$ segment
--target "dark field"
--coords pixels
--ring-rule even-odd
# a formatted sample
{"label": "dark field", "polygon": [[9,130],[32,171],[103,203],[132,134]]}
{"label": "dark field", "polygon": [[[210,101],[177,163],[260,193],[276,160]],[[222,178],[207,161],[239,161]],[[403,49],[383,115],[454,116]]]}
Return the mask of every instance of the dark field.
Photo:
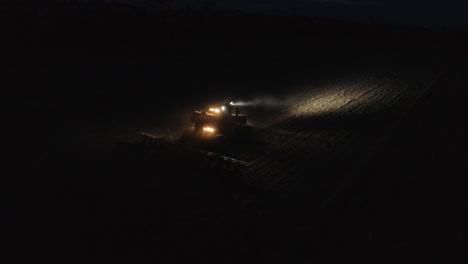
{"label": "dark field", "polygon": [[[361,261],[393,263],[410,262],[464,263],[467,243],[467,203],[464,178],[467,174],[467,132],[465,99],[468,95],[467,34],[461,30],[407,28],[377,24],[358,24],[353,22],[230,13],[210,14],[175,12],[149,14],[124,6],[69,5],[5,4],[2,10],[2,106],[4,139],[2,199],[3,238],[9,246],[3,249],[19,260],[28,257],[60,262],[147,262],[164,263],[201,262],[235,263],[257,261],[272,263],[295,263]],[[192,155],[159,148],[148,150],[138,144],[138,132],[144,131],[174,140],[191,126],[189,118],[192,111],[213,103],[223,103],[230,100],[254,103],[242,108],[254,130],[254,142],[208,148],[215,152],[253,164],[250,171],[234,172],[208,166]]]}

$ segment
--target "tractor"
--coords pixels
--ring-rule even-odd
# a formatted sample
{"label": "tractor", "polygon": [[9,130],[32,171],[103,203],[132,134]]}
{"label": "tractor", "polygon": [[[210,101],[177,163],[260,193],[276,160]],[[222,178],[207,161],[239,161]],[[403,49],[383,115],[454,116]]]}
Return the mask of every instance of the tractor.
{"label": "tractor", "polygon": [[166,137],[144,132],[140,132],[141,140],[133,143],[123,142],[118,143],[125,150],[135,152],[160,158],[162,154],[175,159],[183,158],[188,159],[207,167],[221,169],[233,173],[251,173],[252,164],[227,156],[226,150],[226,146],[242,145],[248,141],[249,146],[254,141],[251,141],[252,128],[247,124],[247,117],[240,114],[239,107],[232,102],[216,107],[209,107],[205,110],[194,111],[190,117],[193,127],[184,131],[181,137],[176,140],[172,140]]}
{"label": "tractor", "polygon": [[247,123],[247,116],[240,114],[239,107],[232,102],[228,102],[218,107],[210,107],[205,110],[194,111],[191,116],[190,119],[194,126],[193,134],[198,138],[210,140],[211,139],[215,139],[215,141],[233,141],[237,142],[241,141],[244,142],[250,140],[252,132],[252,128]]}

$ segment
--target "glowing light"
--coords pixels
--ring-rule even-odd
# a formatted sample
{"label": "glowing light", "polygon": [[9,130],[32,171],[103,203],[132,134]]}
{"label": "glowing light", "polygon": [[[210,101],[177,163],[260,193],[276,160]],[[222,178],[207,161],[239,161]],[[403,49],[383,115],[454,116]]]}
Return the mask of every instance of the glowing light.
{"label": "glowing light", "polygon": [[203,131],[206,132],[212,133],[216,130],[214,128],[210,127],[203,127]]}
{"label": "glowing light", "polygon": [[212,112],[219,113],[220,111],[220,109],[216,108],[210,108],[209,110]]}
{"label": "glowing light", "polygon": [[223,105],[221,108],[222,111],[225,111],[225,107]]}
{"label": "glowing light", "polygon": [[234,105],[233,101],[232,101],[228,104],[233,105]]}

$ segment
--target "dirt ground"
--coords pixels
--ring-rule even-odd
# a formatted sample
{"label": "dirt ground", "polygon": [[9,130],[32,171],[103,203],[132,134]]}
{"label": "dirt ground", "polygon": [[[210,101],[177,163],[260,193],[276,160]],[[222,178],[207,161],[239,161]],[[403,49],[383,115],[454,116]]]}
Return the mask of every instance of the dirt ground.
{"label": "dirt ground", "polygon": [[[166,17],[160,16],[155,37],[145,35],[151,27],[139,20],[131,27],[122,23],[114,27],[100,20],[81,26],[64,18],[57,19],[73,29],[43,19],[20,28],[30,28],[14,47],[5,46],[2,69],[6,90],[2,105],[6,126],[2,199],[3,236],[18,261],[28,254],[58,262],[110,262],[119,261],[177,263],[189,261],[231,263],[249,261],[307,263],[357,260],[389,263],[426,260],[443,263],[462,263],[466,248],[466,199],[463,194],[466,171],[466,128],[464,121],[467,75],[466,50],[461,42],[445,38],[445,33],[422,33],[418,30],[366,28],[314,22],[310,34],[305,26],[282,38],[268,23],[283,23],[281,19],[248,17],[255,27],[243,35],[231,28],[232,34],[210,35],[217,27],[197,31],[186,22],[205,23],[211,19],[232,27],[237,18],[178,18],[165,30]],[[150,151],[135,143],[142,131],[176,140],[190,124],[190,112],[210,104],[221,104],[229,100],[251,104],[241,108],[254,130],[254,143],[207,149],[253,164],[249,172],[235,173],[204,165],[195,156],[159,149]],[[256,36],[257,28],[264,28],[263,36]],[[101,40],[100,44],[90,45],[93,39]],[[287,29],[301,23],[289,22]]]}

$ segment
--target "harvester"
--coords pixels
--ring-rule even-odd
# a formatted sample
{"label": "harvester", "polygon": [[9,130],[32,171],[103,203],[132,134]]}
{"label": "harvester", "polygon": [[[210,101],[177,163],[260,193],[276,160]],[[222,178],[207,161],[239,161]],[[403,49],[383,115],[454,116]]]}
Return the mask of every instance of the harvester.
{"label": "harvester", "polygon": [[[246,162],[229,157],[224,155],[224,143],[237,142],[248,142],[251,137],[251,128],[247,123],[247,117],[240,114],[239,107],[232,102],[216,107],[210,107],[205,110],[194,111],[189,118],[193,124],[194,128],[186,131],[179,139],[174,141],[167,138],[144,132],[139,132],[142,140],[138,142],[147,155],[153,152],[155,157],[161,156],[162,152],[166,156],[170,156],[186,160],[187,159],[194,161],[211,168],[216,168],[237,173],[249,173],[252,165]],[[220,151],[220,153],[212,152],[214,151]]]}
{"label": "harvester", "polygon": [[218,139],[225,139],[231,141],[248,141],[251,137],[251,128],[247,123],[247,116],[240,114],[239,107],[232,102],[230,102],[218,107],[211,107],[205,110],[194,111],[191,116],[190,119],[194,126],[193,134],[197,137],[211,139],[213,138]]}

